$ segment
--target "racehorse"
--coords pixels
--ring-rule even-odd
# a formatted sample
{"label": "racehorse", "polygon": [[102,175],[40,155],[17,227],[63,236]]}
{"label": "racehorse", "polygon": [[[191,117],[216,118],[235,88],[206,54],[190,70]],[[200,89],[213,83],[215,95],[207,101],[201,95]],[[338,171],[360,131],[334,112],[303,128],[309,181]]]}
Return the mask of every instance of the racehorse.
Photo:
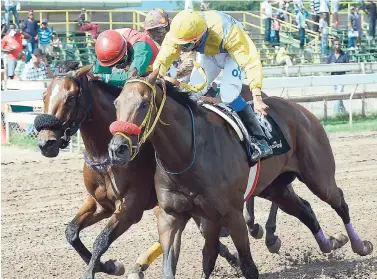
{"label": "racehorse", "polygon": [[[114,241],[132,225],[136,223],[141,219],[143,212],[156,206],[157,201],[154,183],[155,164],[153,148],[150,143],[145,145],[140,153],[139,158],[125,168],[120,166],[109,167],[108,144],[112,136],[107,127],[116,119],[115,108],[113,102],[120,93],[121,89],[96,80],[88,80],[87,75],[92,66],[88,66],[78,69],[78,62],[67,60],[59,66],[51,83],[44,94],[44,114],[36,118],[35,127],[39,131],[38,145],[43,155],[47,157],[54,157],[58,156],[60,148],[68,145],[70,138],[80,128],[81,135],[85,146],[85,162],[83,172],[85,186],[90,195],[81,206],[76,215],[66,228],[66,238],[78,253],[88,266],[84,278],[94,278],[94,272],[101,272],[116,275],[122,275],[125,271],[123,265],[118,261],[111,260],[105,263],[100,262],[100,258]],[[83,229],[109,217],[107,225],[95,240],[92,253],[84,246],[79,237],[79,233]],[[145,253],[141,255],[132,271],[138,279],[151,262],[161,254],[160,244],[156,244]],[[237,260],[227,249],[224,245],[220,245],[221,253],[233,266],[237,265]],[[200,219],[195,218],[195,222],[199,225]]]}
{"label": "racehorse", "polygon": [[[222,118],[191,101],[187,94],[164,82],[157,85],[158,69],[145,78],[138,77],[127,81],[120,95],[115,102],[118,121],[109,126],[114,135],[109,145],[109,154],[114,165],[124,165],[137,158],[140,148],[148,140],[153,144],[157,165],[155,177],[155,184],[159,206],[161,211],[158,217],[158,229],[163,252],[163,278],[175,278],[176,268],[180,250],[181,236],[187,222],[191,216],[201,216],[208,220],[204,231],[205,243],[203,250],[203,269],[206,279],[212,273],[218,253],[218,242],[221,226],[228,227],[239,256],[241,271],[245,278],[258,278],[258,272],[251,255],[245,221],[242,214],[244,195],[248,179],[249,167],[247,155],[236,134]],[[273,97],[264,99],[269,108],[269,114],[277,121],[292,149],[284,155],[270,157],[261,162],[261,171],[254,195],[273,201],[285,212],[296,217],[310,229],[322,252],[328,253],[333,250],[342,247],[348,240],[347,236],[340,234],[326,238],[309,203],[294,192],[291,183],[296,178],[303,182],[312,192],[332,207],[343,220],[354,252],[362,256],[370,254],[373,249],[371,242],[361,240],[352,225],[348,208],[341,189],[337,187],[335,179],[335,161],[327,135],[317,118],[303,107],[293,102],[279,98]]]}

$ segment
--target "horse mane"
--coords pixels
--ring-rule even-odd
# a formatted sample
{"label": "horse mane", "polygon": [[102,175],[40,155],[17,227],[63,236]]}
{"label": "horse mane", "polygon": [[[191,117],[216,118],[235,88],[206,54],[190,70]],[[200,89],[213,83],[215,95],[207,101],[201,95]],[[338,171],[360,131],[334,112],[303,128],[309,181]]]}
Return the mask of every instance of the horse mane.
{"label": "horse mane", "polygon": [[[120,94],[122,90],[122,88],[103,82],[99,80],[92,80],[89,82],[95,85],[101,89],[101,91],[108,95],[109,95],[113,98],[117,98]],[[71,71],[75,71],[79,69],[80,61],[70,60],[65,60],[60,63],[57,67],[55,71],[55,76],[61,74],[65,74]]]}
{"label": "horse mane", "polygon": [[71,71],[78,70],[80,62],[81,61],[69,60],[65,60],[58,64],[58,65],[56,68],[54,75],[63,74],[65,74]]}
{"label": "horse mane", "polygon": [[[199,107],[196,102],[190,98],[190,93],[186,91],[182,91],[179,87],[165,80],[167,95],[168,96],[178,103],[184,106],[189,107],[191,108],[193,112],[197,112]],[[157,84],[161,89],[162,91],[162,82],[158,80]]]}
{"label": "horse mane", "polygon": [[123,88],[109,84],[99,80],[91,80],[90,82],[98,87],[105,93],[116,99],[120,94]]}

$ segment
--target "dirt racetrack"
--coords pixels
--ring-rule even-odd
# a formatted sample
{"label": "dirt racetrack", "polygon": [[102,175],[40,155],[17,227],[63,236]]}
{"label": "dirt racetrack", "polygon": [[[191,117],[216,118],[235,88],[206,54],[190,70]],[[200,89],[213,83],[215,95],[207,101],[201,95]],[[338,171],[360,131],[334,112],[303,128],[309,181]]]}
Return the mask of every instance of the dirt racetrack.
{"label": "dirt racetrack", "polygon": [[[10,279],[43,278],[80,278],[84,273],[85,265],[81,259],[65,240],[65,226],[73,217],[86,195],[82,180],[83,155],[73,155],[65,153],[54,159],[44,158],[40,153],[11,147],[2,147],[1,206],[2,206],[1,263],[2,278]],[[377,278],[377,254],[376,250],[369,256],[361,257],[353,253],[348,242],[345,247],[329,254],[322,254],[309,230],[296,219],[279,211],[277,233],[283,242],[279,255],[269,253],[262,240],[250,239],[253,256],[260,271],[260,278],[270,279],[281,278],[337,278]],[[377,132],[368,132],[355,134],[339,134],[330,136],[331,142],[336,159],[337,169],[336,175],[338,186],[342,188],[349,206],[353,223],[361,238],[370,240],[377,249]],[[110,248],[102,259],[119,259],[124,263],[126,270],[132,266],[137,256],[155,242],[158,238],[156,222],[152,212],[148,210],[140,222],[119,238]],[[201,249],[204,242],[194,224],[191,220],[183,235],[181,254],[178,266],[177,278],[201,278]],[[334,210],[316,197],[302,184],[295,181],[294,186],[298,194],[310,202],[324,231],[329,234],[345,231],[344,226]],[[239,278],[222,258],[219,258],[212,278]],[[267,217],[270,203],[261,199],[256,200],[256,220],[264,226]],[[90,247],[103,226],[104,221],[85,230],[81,234],[84,243]],[[161,278],[161,257],[145,272],[146,278]],[[229,239],[222,239],[227,244],[234,251],[233,245]],[[99,273],[96,278],[113,278]]]}

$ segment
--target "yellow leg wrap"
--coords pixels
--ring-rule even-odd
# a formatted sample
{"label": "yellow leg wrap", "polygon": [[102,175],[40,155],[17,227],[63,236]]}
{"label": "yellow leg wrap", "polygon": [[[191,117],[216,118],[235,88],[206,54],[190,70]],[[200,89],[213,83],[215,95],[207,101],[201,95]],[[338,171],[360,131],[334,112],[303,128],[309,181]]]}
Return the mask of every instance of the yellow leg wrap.
{"label": "yellow leg wrap", "polygon": [[157,242],[145,252],[141,254],[138,258],[136,262],[141,266],[145,266],[145,265],[149,266],[152,262],[162,254],[162,247],[159,242]]}

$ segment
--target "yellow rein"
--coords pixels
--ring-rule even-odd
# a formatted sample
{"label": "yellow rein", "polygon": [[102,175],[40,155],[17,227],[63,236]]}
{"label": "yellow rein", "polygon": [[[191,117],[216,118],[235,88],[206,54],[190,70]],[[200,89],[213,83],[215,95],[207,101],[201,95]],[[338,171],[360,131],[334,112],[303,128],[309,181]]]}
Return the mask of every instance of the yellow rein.
{"label": "yellow rein", "polygon": [[132,79],[125,82],[127,83],[140,82],[148,86],[152,90],[152,94],[150,102],[148,111],[140,127],[142,129],[145,127],[144,133],[142,134],[141,139],[138,135],[138,140],[136,152],[133,154],[132,141],[128,136],[121,132],[115,133],[122,136],[127,140],[129,145],[130,155],[130,160],[134,159],[138,153],[141,145],[147,140],[149,136],[153,131],[159,120],[166,125],[159,119],[163,109],[166,99],[166,86],[164,82],[162,82],[163,90],[163,94],[161,104],[158,110],[154,121],[150,127],[151,115],[154,107],[157,107],[155,102],[156,96],[156,87],[147,81],[140,79]]}

